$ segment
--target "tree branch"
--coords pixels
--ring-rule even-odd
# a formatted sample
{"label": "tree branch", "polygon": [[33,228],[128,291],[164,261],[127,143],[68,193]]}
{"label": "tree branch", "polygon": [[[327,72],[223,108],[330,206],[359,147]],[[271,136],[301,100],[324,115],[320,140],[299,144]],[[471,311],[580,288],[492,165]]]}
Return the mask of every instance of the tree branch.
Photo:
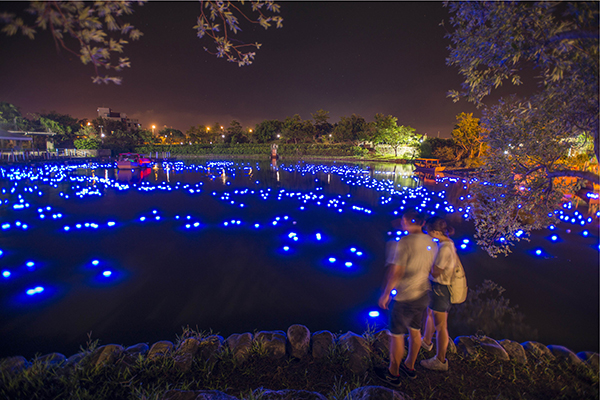
{"label": "tree branch", "polygon": [[558,170],[556,171],[548,172],[548,178],[567,177],[571,177],[583,179],[588,180],[592,182],[598,183],[600,178],[599,175],[589,171],[567,170]]}

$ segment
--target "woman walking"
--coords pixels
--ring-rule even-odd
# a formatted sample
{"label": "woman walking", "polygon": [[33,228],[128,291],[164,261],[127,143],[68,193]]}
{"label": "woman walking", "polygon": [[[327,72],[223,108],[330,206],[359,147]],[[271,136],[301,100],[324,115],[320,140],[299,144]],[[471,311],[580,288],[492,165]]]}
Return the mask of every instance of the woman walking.
{"label": "woman walking", "polygon": [[425,227],[428,234],[439,241],[439,249],[429,277],[431,283],[430,302],[427,312],[427,317],[424,336],[422,340],[422,347],[429,352],[433,347],[432,339],[434,332],[437,332],[436,341],[436,355],[430,359],[420,361],[421,366],[428,369],[442,371],[448,371],[448,363],[446,356],[449,338],[448,329],[448,312],[450,308],[450,293],[448,288],[457,262],[457,255],[453,241],[449,238],[454,232],[453,228],[449,226],[443,218],[435,216],[427,220]]}

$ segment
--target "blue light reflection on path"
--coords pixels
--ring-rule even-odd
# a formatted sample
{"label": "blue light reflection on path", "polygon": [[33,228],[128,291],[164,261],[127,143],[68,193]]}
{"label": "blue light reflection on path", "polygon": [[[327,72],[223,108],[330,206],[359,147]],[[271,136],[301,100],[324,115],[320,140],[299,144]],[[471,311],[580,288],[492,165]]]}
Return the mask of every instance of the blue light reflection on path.
{"label": "blue light reflection on path", "polygon": [[[1,247],[7,252],[0,261],[3,270],[33,259],[40,267],[34,276],[16,271],[9,281],[2,278],[2,305],[12,302],[13,306],[2,312],[15,330],[0,329],[3,336],[14,335],[13,345],[25,348],[34,337],[53,352],[62,344],[73,351],[86,341],[89,330],[102,340],[127,344],[172,338],[183,324],[218,330],[223,334],[261,329],[283,329],[294,323],[304,323],[313,331],[321,329],[361,331],[365,327],[359,311],[374,306],[380,284],[384,242],[394,210],[398,209],[398,193],[418,187],[412,178],[388,179],[390,174],[375,174],[360,166],[309,169],[281,164],[279,183],[268,166],[253,164],[253,177],[240,172],[243,167],[229,162],[225,180],[215,166],[209,172],[205,164],[192,170],[172,169],[169,184],[162,169],[140,182],[133,176],[125,183],[120,170],[103,189],[83,191],[89,170],[75,170],[80,176],[66,184],[45,187],[38,180],[35,193],[20,193],[33,205],[23,210],[0,208],[2,221],[17,215],[24,222],[27,215],[38,215],[38,207],[49,216],[62,214],[60,219],[46,218],[29,223],[29,230],[8,230]],[[469,243],[463,253],[471,284],[489,278],[505,287],[512,304],[519,304],[530,320],[544,308],[543,296],[532,300],[526,296],[532,286],[554,290],[565,272],[563,257],[534,260],[530,250],[539,246],[554,254],[547,239],[535,244],[535,238],[507,261],[489,259]],[[568,313],[585,324],[590,306],[578,303],[573,291],[558,288],[557,308],[562,315]],[[34,278],[49,283],[42,286],[61,288],[54,291],[45,290],[45,302],[15,304],[16,293],[23,293]],[[450,222],[460,228],[456,238],[473,237],[468,224],[462,224],[458,210]],[[570,261],[586,277],[595,272],[585,271],[585,253],[576,252]],[[183,229],[185,216],[201,223],[197,229]],[[94,256],[106,263],[92,272],[87,267]],[[85,223],[106,226],[109,221],[117,221],[113,228],[85,229]],[[112,270],[120,279],[98,279],[104,270]],[[449,191],[454,187],[442,183],[429,188]],[[63,231],[63,225],[83,224],[83,228]],[[360,259],[352,255],[351,246],[365,253]],[[552,244],[552,249],[571,241],[558,227],[565,243]],[[568,287],[582,288],[579,275]],[[222,222],[234,220],[242,223],[224,227]],[[514,264],[532,266],[514,271]],[[571,310],[561,310],[568,298]],[[322,241],[316,239],[315,232],[322,233]],[[75,193],[88,193],[81,200]],[[288,235],[296,232],[297,242]],[[282,251],[283,246],[290,246],[290,252]],[[276,227],[270,223],[280,216]],[[555,343],[566,344],[559,336]],[[335,257],[334,266],[326,260]],[[27,327],[29,334],[18,334]],[[140,222],[141,215],[151,219]],[[597,236],[588,238],[591,245]]]}

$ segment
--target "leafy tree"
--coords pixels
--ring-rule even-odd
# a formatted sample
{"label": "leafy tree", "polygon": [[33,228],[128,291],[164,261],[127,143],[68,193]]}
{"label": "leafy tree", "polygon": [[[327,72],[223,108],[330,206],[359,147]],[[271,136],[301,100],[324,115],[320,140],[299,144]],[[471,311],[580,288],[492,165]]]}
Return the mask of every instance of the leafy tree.
{"label": "leafy tree", "polygon": [[335,126],[332,133],[334,140],[338,142],[349,142],[357,145],[369,139],[372,132],[371,125],[362,117],[353,113],[350,117],[341,117],[340,121]]}
{"label": "leafy tree", "polygon": [[225,140],[225,127],[218,122],[216,122],[208,131],[208,135],[210,138],[210,142],[213,143],[223,143]]}
{"label": "leafy tree", "polygon": [[55,145],[69,147],[73,145],[73,140],[76,139],[76,135],[73,131],[74,127],[79,128],[77,120],[67,115],[63,115],[52,112],[48,114],[38,115],[33,115],[34,121],[29,125],[36,130],[44,130],[48,132],[53,132],[56,134],[50,137],[50,139]]}
{"label": "leafy tree", "polygon": [[265,120],[256,125],[253,134],[253,138],[259,143],[267,143],[272,141],[276,139],[278,134],[280,134],[282,129],[282,123],[277,120]]}
{"label": "leafy tree", "polygon": [[22,115],[19,109],[14,105],[10,103],[4,102],[0,102],[0,126],[4,129],[19,130],[23,129],[27,129],[29,124],[27,120]]}
{"label": "leafy tree", "polygon": [[[480,173],[481,184],[474,187],[474,200],[471,215],[475,222],[477,242],[493,256],[509,252],[509,245],[527,236],[529,231],[554,223],[557,219],[553,211],[559,207],[566,192],[574,193],[578,187],[563,178],[572,177],[598,182],[598,175],[588,171],[577,171],[567,157],[573,142],[583,135],[594,144],[595,163],[598,161],[599,89],[598,6],[596,2],[579,2],[567,3],[545,2],[522,3],[514,2],[465,2],[461,3],[446,3],[453,15],[450,20],[453,31],[448,35],[452,42],[448,64],[457,67],[464,78],[460,91],[451,91],[450,95],[456,100],[463,98],[484,109],[482,123],[488,133],[483,139],[490,149]],[[515,97],[500,100],[497,105],[487,105],[483,102],[489,94],[508,81],[519,86],[523,70],[528,74],[532,67],[536,72],[537,88],[532,95],[519,99]]]}
{"label": "leafy tree", "polygon": [[176,129],[172,128],[164,128],[159,131],[159,137],[164,143],[169,144],[180,144],[186,140],[186,135],[182,132]]}
{"label": "leafy tree", "polygon": [[212,139],[212,133],[210,133],[210,128],[204,125],[196,125],[198,126],[193,126],[188,129],[185,134],[186,136],[186,141],[194,143],[210,143]]}
{"label": "leafy tree", "polygon": [[311,121],[308,120],[304,121],[297,113],[292,117],[287,117],[282,126],[282,132],[283,136],[288,142],[292,142],[295,144],[306,141],[310,138],[314,138],[314,127]]}
{"label": "leafy tree", "polygon": [[226,131],[226,136],[225,140],[229,143],[248,143],[249,139],[240,123],[236,120],[232,120],[229,126]]}
{"label": "leafy tree", "polygon": [[[32,21],[27,23],[21,16],[6,12],[0,13],[0,23],[5,24],[1,31],[11,37],[19,32],[33,40],[39,30],[49,30],[57,46],[78,57],[84,65],[92,64],[95,70],[94,83],[110,83],[121,84],[122,77],[101,75],[99,69],[104,68],[117,72],[132,65],[127,57],[119,57],[116,63],[110,58],[124,52],[124,47],[132,40],[139,40],[143,33],[122,18],[134,13],[134,4],[143,5],[145,0],[129,1],[118,1],[75,2],[71,1],[31,1],[27,11]],[[239,19],[268,28],[274,24],[280,29],[283,20],[279,15],[279,5],[269,0],[259,0],[251,2],[249,11],[241,11],[242,2],[200,0],[201,13],[194,28],[199,38],[207,37],[213,41],[213,49],[204,48],[207,52],[242,66],[251,64],[256,53],[245,48],[260,48],[260,43],[245,43],[229,37],[241,31]]]}
{"label": "leafy tree", "polygon": [[77,133],[77,134],[80,138],[91,139],[96,139],[100,138],[100,136],[99,132],[95,126],[91,124],[89,125],[86,124],[85,126],[81,127]]}
{"label": "leafy tree", "polygon": [[416,130],[414,128],[407,126],[397,126],[397,118],[390,115],[387,117],[381,114],[376,114],[373,124],[374,131],[373,134],[373,141],[376,143],[384,143],[392,147],[395,153],[396,158],[398,155],[398,149],[401,147],[409,147],[413,148],[413,154],[416,152],[420,145],[421,135],[416,134]]}
{"label": "leafy tree", "polygon": [[145,130],[115,130],[117,131],[112,131],[103,138],[102,148],[111,149],[114,153],[133,152],[136,147],[151,143],[152,139],[152,135],[151,131]]}
{"label": "leafy tree", "polygon": [[319,139],[323,137],[327,137],[333,130],[333,125],[328,122],[329,118],[329,112],[321,109],[316,112],[317,113],[311,115],[314,121],[315,133],[315,140]]}

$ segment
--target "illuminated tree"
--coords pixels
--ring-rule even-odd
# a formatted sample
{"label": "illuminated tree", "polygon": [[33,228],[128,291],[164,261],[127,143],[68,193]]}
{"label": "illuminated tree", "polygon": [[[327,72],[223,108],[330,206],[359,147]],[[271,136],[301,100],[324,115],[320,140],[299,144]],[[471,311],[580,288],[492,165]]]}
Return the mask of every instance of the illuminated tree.
{"label": "illuminated tree", "polygon": [[[31,1],[27,11],[33,22],[27,22],[20,16],[6,12],[0,13],[0,23],[5,24],[1,31],[10,36],[20,32],[25,36],[34,39],[39,30],[49,30],[57,46],[78,57],[84,65],[92,64],[95,70],[94,83],[121,83],[123,78],[100,74],[99,69],[104,68],[117,72],[132,65],[127,57],[119,57],[116,63],[110,58],[124,52],[124,47],[131,40],[139,40],[143,33],[122,19],[134,12],[134,5],[143,5],[147,0],[125,1],[99,1],[91,2],[69,1]],[[279,6],[271,0],[257,0],[250,2],[249,11],[243,11],[244,2],[200,0],[200,14],[195,27],[199,39],[206,37],[213,41],[212,48],[203,48],[209,53],[242,66],[251,64],[256,52],[246,49],[259,49],[261,45],[257,43],[245,43],[231,37],[241,31],[239,19],[268,28],[274,24],[278,28],[282,27],[282,19],[279,15]]]}
{"label": "illuminated tree", "polygon": [[397,126],[397,118],[392,116],[385,116],[381,114],[376,114],[373,124],[374,129],[373,136],[373,141],[376,143],[384,143],[392,147],[395,153],[396,158],[398,155],[398,149],[401,147],[408,147],[413,149],[412,153],[413,157],[420,145],[421,135],[416,134],[416,130],[409,126]]}
{"label": "illuminated tree", "polygon": [[462,154],[467,158],[472,159],[478,158],[483,154],[485,146],[484,137],[485,130],[480,124],[479,118],[474,118],[472,113],[465,113],[463,112],[456,116],[457,124],[450,134],[453,140],[461,149]]}
{"label": "illuminated tree", "polygon": [[[598,4],[594,2],[557,3],[553,2],[520,3],[516,2],[465,2],[461,3],[446,3],[453,15],[450,21],[453,30],[448,36],[452,42],[448,65],[457,66],[464,79],[461,91],[451,91],[450,95],[456,100],[463,98],[484,109],[482,123],[487,131],[483,141],[490,147],[479,174],[480,183],[473,188],[475,195],[471,215],[475,222],[477,242],[492,255],[509,252],[509,245],[527,236],[528,232],[556,222],[555,210],[559,209],[565,193],[574,193],[578,186],[573,177],[598,183],[598,175],[588,171],[575,170],[568,156],[574,141],[583,136],[593,143],[595,163],[598,159],[599,94],[598,79],[599,68],[598,45]],[[528,75],[533,67],[538,85],[537,90],[529,97],[503,99],[497,105],[486,106],[483,99],[507,81],[519,86],[523,70]]]}

